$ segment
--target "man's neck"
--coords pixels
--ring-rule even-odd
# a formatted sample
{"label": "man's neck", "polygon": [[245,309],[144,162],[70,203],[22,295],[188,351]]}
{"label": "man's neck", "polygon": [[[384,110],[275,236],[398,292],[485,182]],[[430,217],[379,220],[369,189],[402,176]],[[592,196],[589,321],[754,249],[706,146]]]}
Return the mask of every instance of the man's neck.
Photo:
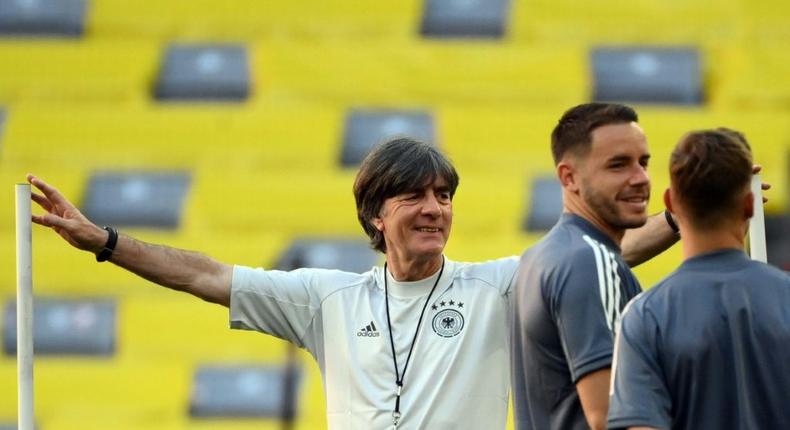
{"label": "man's neck", "polygon": [[414,259],[410,260],[397,257],[388,253],[387,256],[387,269],[396,281],[407,282],[416,281],[428,278],[439,270],[443,261],[443,256],[439,255],[426,260],[418,260]]}
{"label": "man's neck", "polygon": [[587,206],[580,204],[574,199],[565,199],[563,206],[563,211],[566,213],[570,213],[578,216],[589,222],[605,235],[612,239],[614,243],[620,246],[623,237],[625,233],[624,229],[615,228],[606,222]]}
{"label": "man's neck", "polygon": [[708,230],[699,229],[679,223],[684,260],[700,255],[723,249],[744,249],[744,228],[740,225],[734,225]]}

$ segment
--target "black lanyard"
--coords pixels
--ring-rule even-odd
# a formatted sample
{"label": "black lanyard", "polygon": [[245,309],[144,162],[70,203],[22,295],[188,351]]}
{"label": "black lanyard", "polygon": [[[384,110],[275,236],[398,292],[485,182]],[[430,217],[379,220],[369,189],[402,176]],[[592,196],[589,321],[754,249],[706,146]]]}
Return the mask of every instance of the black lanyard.
{"label": "black lanyard", "polygon": [[427,298],[420,315],[403,370],[402,374],[399,373],[393,335],[389,309],[388,298],[387,264],[384,265],[384,277],[385,299],[386,312],[388,328],[396,377],[396,401],[393,413],[393,428],[397,428],[399,420],[401,416],[400,409],[400,401],[403,384],[406,372],[416,341],[424,314],[431,297],[438,284],[443,272],[445,260],[442,255],[442,264],[436,280]]}

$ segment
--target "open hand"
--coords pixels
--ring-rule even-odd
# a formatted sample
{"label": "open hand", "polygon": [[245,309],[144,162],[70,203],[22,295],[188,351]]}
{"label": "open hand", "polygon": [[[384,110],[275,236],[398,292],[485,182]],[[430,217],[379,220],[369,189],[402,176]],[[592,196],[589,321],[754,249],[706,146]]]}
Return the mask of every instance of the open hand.
{"label": "open hand", "polygon": [[31,199],[47,212],[42,215],[32,215],[32,221],[37,224],[51,228],[73,246],[79,249],[96,253],[105,245],[108,236],[107,232],[90,221],[68,200],[55,188],[33,175],[28,175],[26,180],[44,194],[31,193]]}

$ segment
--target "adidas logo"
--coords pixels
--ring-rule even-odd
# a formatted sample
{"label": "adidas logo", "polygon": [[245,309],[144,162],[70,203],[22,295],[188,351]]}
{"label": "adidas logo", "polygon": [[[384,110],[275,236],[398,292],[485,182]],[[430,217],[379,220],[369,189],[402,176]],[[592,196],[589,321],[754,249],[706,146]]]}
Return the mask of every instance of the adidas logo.
{"label": "adidas logo", "polygon": [[379,337],[380,333],[377,329],[373,321],[371,321],[368,325],[362,328],[357,334],[358,337]]}

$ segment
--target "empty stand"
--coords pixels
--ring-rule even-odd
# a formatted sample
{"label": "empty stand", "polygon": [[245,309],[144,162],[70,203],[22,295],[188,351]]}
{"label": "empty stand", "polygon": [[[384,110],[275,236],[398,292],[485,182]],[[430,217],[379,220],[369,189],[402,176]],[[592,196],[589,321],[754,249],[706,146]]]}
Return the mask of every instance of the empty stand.
{"label": "empty stand", "polygon": [[509,0],[424,0],[424,8],[421,27],[421,34],[425,36],[434,37],[456,38],[461,37],[477,37],[500,38],[505,35],[509,9]]}
{"label": "empty stand", "polygon": [[[454,260],[476,261],[518,254],[541,238],[562,210],[549,147],[551,128],[565,109],[591,99],[635,101],[650,146],[653,193],[649,213],[662,211],[661,192],[669,183],[666,163],[673,144],[689,129],[727,126],[745,131],[768,183],[767,226],[770,263],[786,269],[790,174],[785,155],[790,144],[790,34],[788,2],[780,0],[631,1],[626,9],[619,0],[581,2],[574,0],[416,0],[365,2],[284,2],[193,0],[130,1],[126,0],[0,0],[0,106],[0,183],[21,182],[29,171],[56,185],[100,224],[111,224],[142,240],[202,251],[222,262],[278,268],[321,267],[360,272],[381,263],[382,254],[370,250],[357,220],[351,188],[356,167],[374,144],[404,134],[442,146],[457,167],[462,181],[453,203],[455,217],[446,255]],[[75,302],[94,297],[112,297],[115,340],[109,355],[46,355],[36,361],[37,421],[41,428],[95,430],[274,429],[293,416],[295,429],[326,428],[321,372],[306,352],[298,351],[304,364],[295,364],[284,341],[258,333],[228,329],[228,310],[157,286],[72,248],[53,232],[34,226],[34,278],[37,294]],[[642,285],[648,288],[680,263],[680,246],[635,268]],[[14,261],[12,205],[0,205],[0,261]],[[15,390],[0,390],[0,428],[14,428]],[[0,386],[12,388],[16,377],[15,357],[0,352]],[[0,304],[13,300],[14,272],[0,269]],[[64,318],[62,311],[36,326],[67,321],[94,321],[92,315]],[[25,9],[40,11],[39,18],[7,19]],[[0,202],[12,202],[11,186],[0,186]],[[6,310],[3,330],[14,332],[11,314]],[[3,342],[13,346],[12,333],[3,333]],[[168,181],[131,179],[138,174]]]}
{"label": "empty stand", "polygon": [[147,227],[160,228],[176,228],[181,220],[183,207],[190,184],[190,175],[186,172],[150,172],[139,171],[135,172],[99,172],[89,178],[86,195],[81,206],[83,213],[94,222],[100,225]]}
{"label": "empty stand", "polygon": [[183,100],[202,100],[243,101],[250,95],[251,90],[249,64],[246,48],[242,45],[220,44],[173,44],[166,51],[156,87],[155,94],[157,99],[174,101]]}
{"label": "empty stand", "polygon": [[370,151],[373,147],[388,140],[399,137],[408,137],[429,143],[436,144],[436,133],[433,119],[430,113],[425,111],[394,110],[380,109],[353,109],[346,115],[340,160],[341,165],[346,167],[358,165]]}
{"label": "empty stand", "polygon": [[83,33],[87,6],[86,0],[0,0],[0,35],[35,36],[78,36]]}
{"label": "empty stand", "polygon": [[639,103],[655,103],[689,105],[697,105],[703,102],[703,90],[700,55],[697,49],[688,47],[640,47],[601,47],[593,49],[591,53],[592,75],[594,86],[593,99],[597,101]]}

